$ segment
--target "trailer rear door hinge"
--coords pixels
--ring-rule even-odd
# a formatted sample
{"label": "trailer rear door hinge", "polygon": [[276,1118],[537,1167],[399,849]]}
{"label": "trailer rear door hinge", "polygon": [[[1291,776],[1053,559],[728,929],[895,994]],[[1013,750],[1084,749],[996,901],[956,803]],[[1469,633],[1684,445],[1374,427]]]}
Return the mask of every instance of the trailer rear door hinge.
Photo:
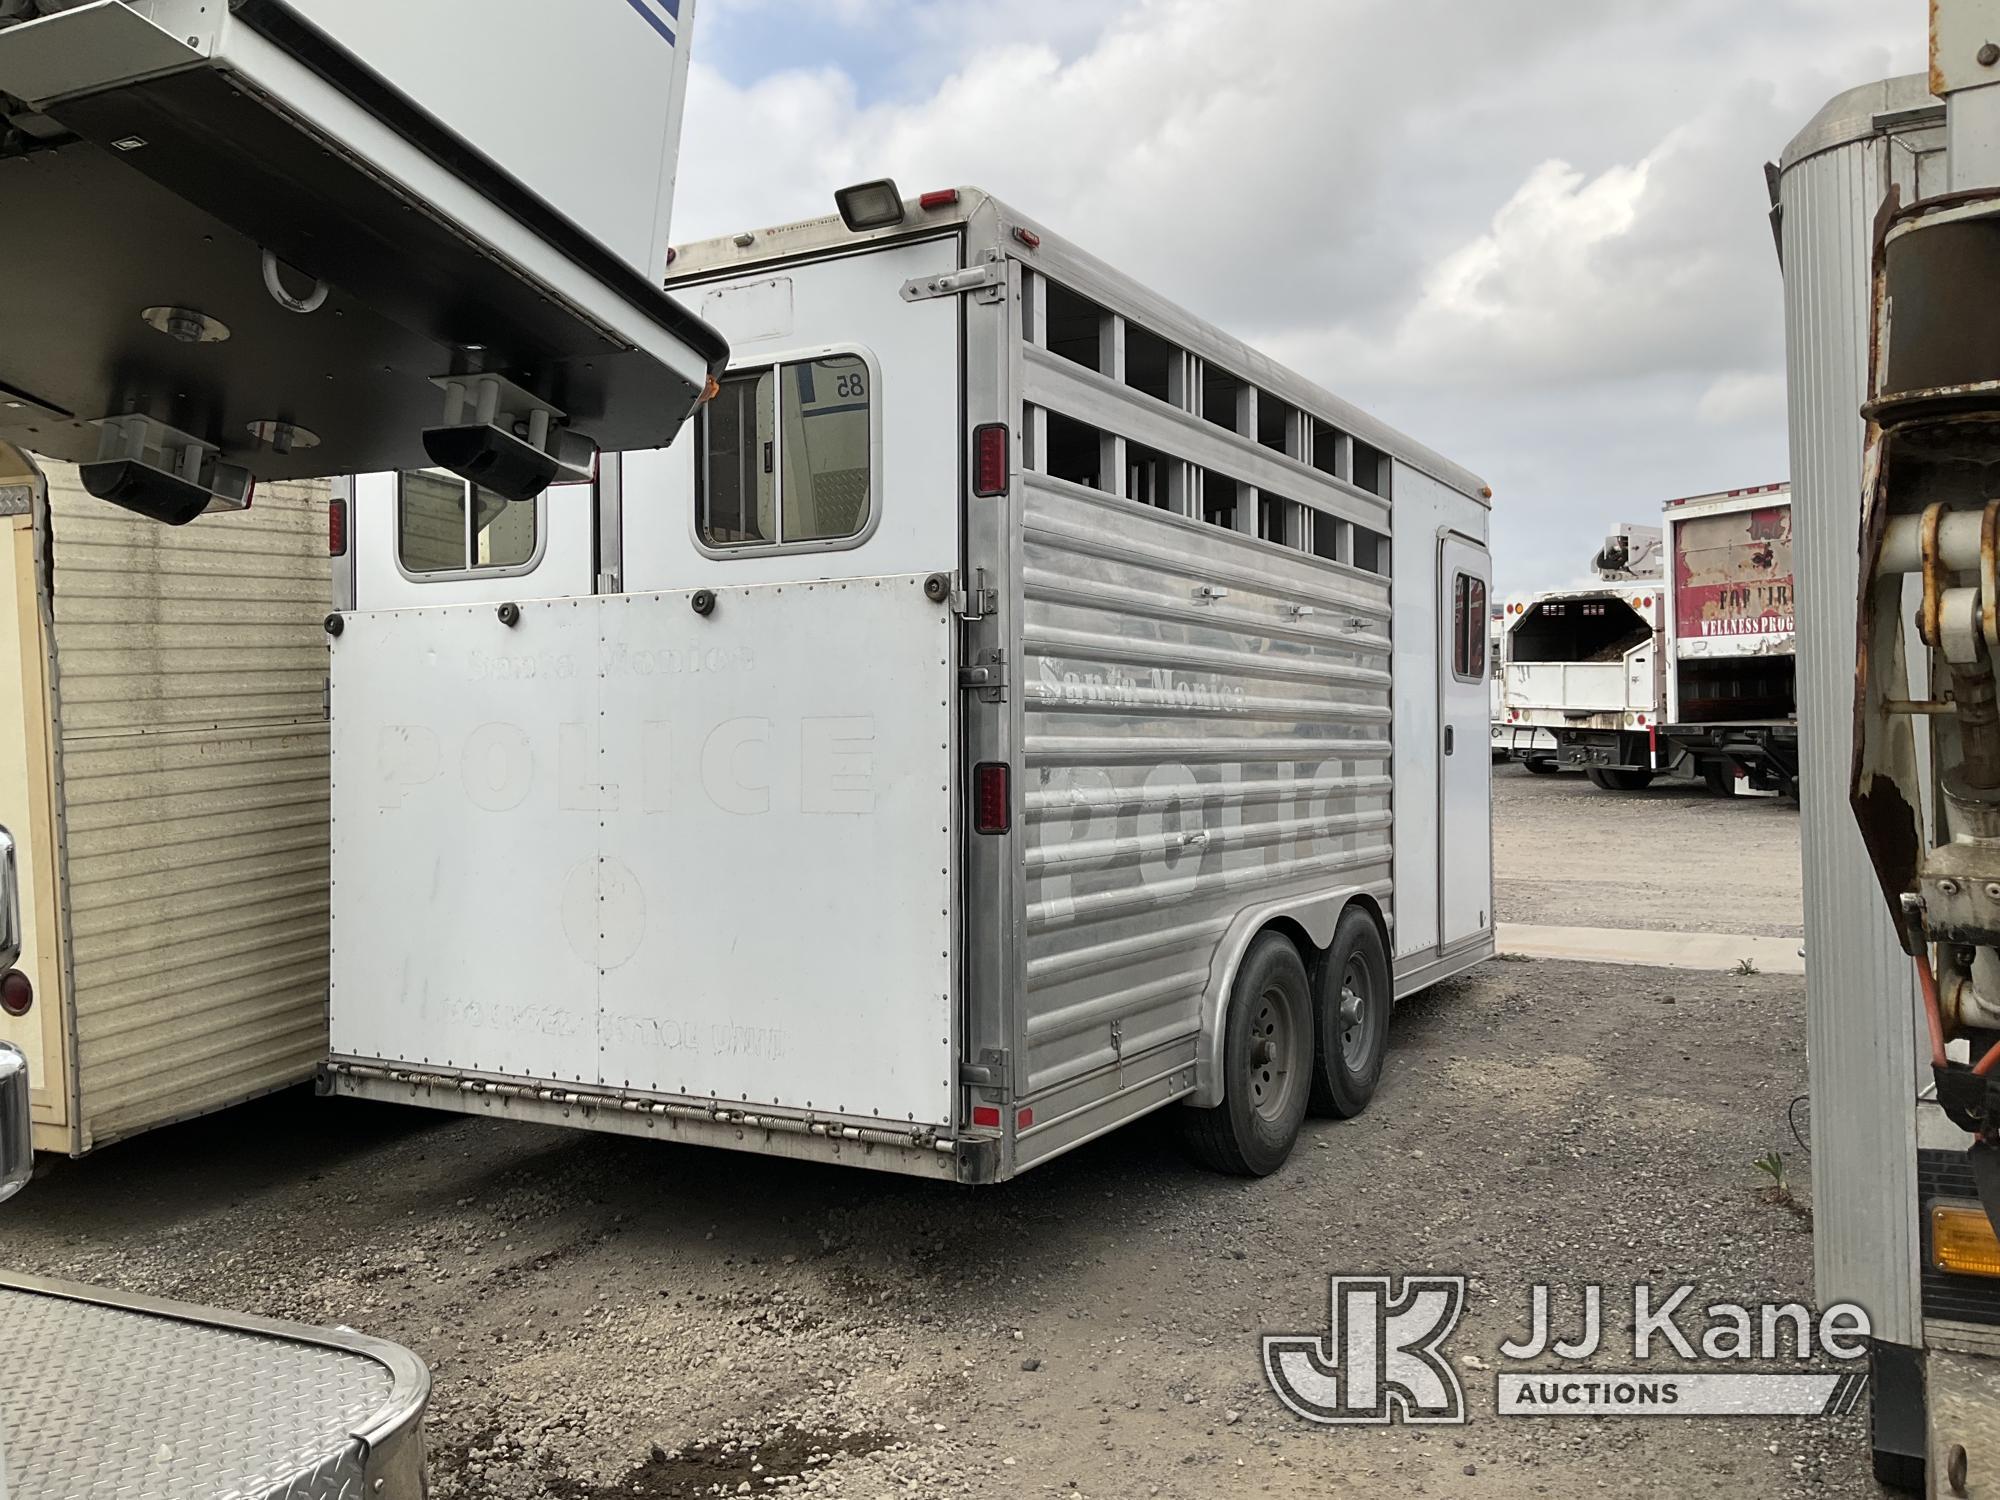
{"label": "trailer rear door hinge", "polygon": [[986,264],[951,273],[912,279],[901,288],[903,300],[913,302],[969,294],[982,303],[996,303],[1004,300],[1007,274],[1004,262]]}
{"label": "trailer rear door hinge", "polygon": [[962,690],[978,692],[985,701],[994,702],[1003,701],[1009,684],[1009,678],[1004,651],[996,648],[979,652],[973,663],[961,667],[959,671],[959,685]]}

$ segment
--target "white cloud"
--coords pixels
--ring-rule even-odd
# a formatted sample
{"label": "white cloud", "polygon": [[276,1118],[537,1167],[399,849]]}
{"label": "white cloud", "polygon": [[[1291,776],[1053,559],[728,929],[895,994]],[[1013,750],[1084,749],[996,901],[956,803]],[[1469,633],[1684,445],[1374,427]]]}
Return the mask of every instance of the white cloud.
{"label": "white cloud", "polygon": [[679,201],[682,238],[828,213],[836,185],[887,173],[910,189],[974,182],[1491,479],[1502,497],[1494,525],[1503,589],[1561,581],[1613,523],[1650,520],[1663,497],[1776,478],[1785,470],[1780,296],[1760,166],[1838,88],[1921,65],[1925,0],[1483,0],[890,0],[882,25],[855,13],[852,23],[907,50],[882,64],[906,81],[912,55],[937,78],[917,92],[874,98],[830,65],[732,84],[696,59]]}

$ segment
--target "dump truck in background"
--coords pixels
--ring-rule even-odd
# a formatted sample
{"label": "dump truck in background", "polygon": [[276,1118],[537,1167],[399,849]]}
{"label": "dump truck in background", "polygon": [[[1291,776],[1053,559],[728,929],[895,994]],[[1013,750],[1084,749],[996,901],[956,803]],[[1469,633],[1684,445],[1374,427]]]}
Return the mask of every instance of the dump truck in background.
{"label": "dump truck in background", "polygon": [[1623,525],[1593,560],[1599,584],[1544,592],[1508,600],[1503,611],[1504,656],[1500,697],[1507,753],[1537,773],[1580,768],[1600,788],[1630,790],[1646,786],[1664,763],[1657,759],[1656,733],[1665,697],[1661,640],[1664,605],[1660,562],[1662,534],[1658,528]]}
{"label": "dump truck in background", "polygon": [[1721,795],[1742,788],[1796,796],[1799,764],[1791,494],[1788,482],[1671,500],[1664,511],[1668,536],[1664,724],[1657,736],[1663,763],[1681,763]]}

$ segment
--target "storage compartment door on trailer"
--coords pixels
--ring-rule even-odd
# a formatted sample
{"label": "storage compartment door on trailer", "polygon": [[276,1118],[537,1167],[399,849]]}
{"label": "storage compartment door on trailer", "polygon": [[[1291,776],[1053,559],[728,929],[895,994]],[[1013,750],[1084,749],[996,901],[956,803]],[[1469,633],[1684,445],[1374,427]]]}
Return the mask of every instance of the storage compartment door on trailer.
{"label": "storage compartment door on trailer", "polygon": [[708,598],[683,593],[525,601],[511,627],[492,604],[350,616],[335,645],[332,1049],[337,1059],[470,1072],[948,1127],[955,1093],[953,651],[950,604],[929,598],[923,573],[832,582],[716,588]]}

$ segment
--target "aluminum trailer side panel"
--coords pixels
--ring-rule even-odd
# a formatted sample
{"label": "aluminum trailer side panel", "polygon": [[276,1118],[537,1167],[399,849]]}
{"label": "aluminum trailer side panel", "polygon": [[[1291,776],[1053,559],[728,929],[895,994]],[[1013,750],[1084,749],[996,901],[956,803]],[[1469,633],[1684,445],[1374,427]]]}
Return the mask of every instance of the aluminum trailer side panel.
{"label": "aluminum trailer side panel", "polygon": [[1782,235],[1789,348],[1790,425],[1798,590],[1800,766],[1810,1069],[1814,1096],[1812,1159],[1817,1293],[1822,1304],[1851,1300],[1869,1309],[1876,1337],[1905,1346],[1919,1344],[1915,1104],[1920,1030],[1912,964],[1894,934],[1848,801],[1853,715],[1863,428],[1858,412],[1866,397],[1873,220],[1887,190],[1898,186],[1908,201],[1920,188],[1917,150],[1941,146],[1939,131],[1877,130],[1876,116],[1931,103],[1922,78],[1909,77],[1852,91],[1834,100],[1787,154],[1781,181]]}
{"label": "aluminum trailer side panel", "polygon": [[[1217,957],[1251,912],[1324,900],[1332,916],[1355,893],[1389,905],[1392,848],[1388,580],[1353,569],[1334,569],[1220,528],[1042,475],[1026,476],[1022,701],[1026,884],[1024,1005],[1028,1055],[1020,1086],[1038,1121],[1019,1141],[1024,1159],[1063,1134],[1072,1114],[1119,1090],[1141,1091],[1179,1072],[1190,1086]],[[1049,1107],[1046,1096],[1094,1074],[1100,1083]]]}

